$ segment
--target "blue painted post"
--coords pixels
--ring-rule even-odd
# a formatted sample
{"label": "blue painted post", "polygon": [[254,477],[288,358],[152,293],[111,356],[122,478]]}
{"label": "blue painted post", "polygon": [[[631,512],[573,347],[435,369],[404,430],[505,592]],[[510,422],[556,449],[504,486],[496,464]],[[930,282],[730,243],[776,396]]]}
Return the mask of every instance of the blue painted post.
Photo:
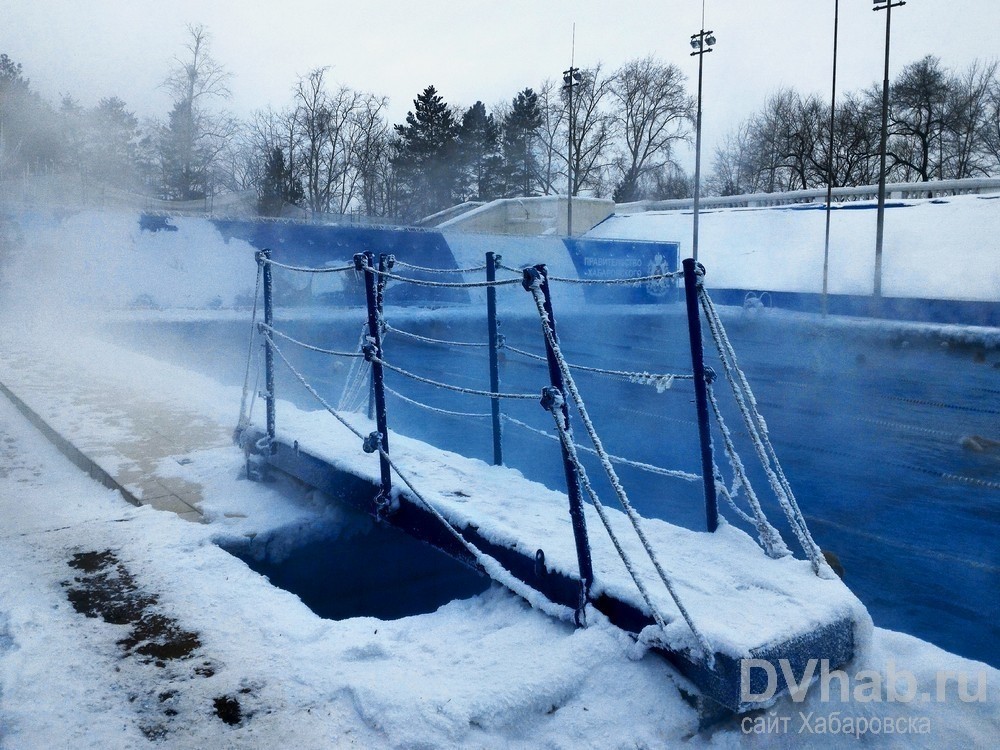
{"label": "blue painted post", "polygon": [[[389,449],[383,368],[380,362],[373,359],[371,361],[378,446],[370,445],[372,453],[380,447],[385,453],[379,452],[381,489],[375,501],[377,512],[381,515],[387,510],[391,502],[391,469],[387,457]],[[380,361],[383,355],[380,322],[381,314],[378,303],[378,287],[379,281],[376,277],[373,252],[365,252],[363,256],[367,308],[370,352]]]}
{"label": "blue painted post", "polygon": [[[275,387],[273,350],[271,346],[265,341],[264,345],[265,355],[265,396],[266,406],[266,429],[269,453],[273,454],[276,449]],[[271,336],[271,329],[273,325],[273,281],[270,249],[263,249],[257,253],[257,263],[262,266],[262,272],[264,303],[264,324],[268,330],[268,336]]]}
{"label": "blue painted post", "polygon": [[[498,393],[500,385],[499,370],[499,344],[497,311],[496,306],[496,288],[492,286],[487,286],[488,337],[490,361],[490,384],[491,392]],[[498,466],[503,464],[502,435],[502,424],[499,397],[493,397],[491,403],[493,438],[493,463]],[[496,268],[497,256],[492,252],[486,252],[486,280],[493,283],[496,279]]]}
{"label": "blue painted post", "polygon": [[686,303],[698,424],[701,449],[701,457],[705,499],[707,530],[714,533],[718,526],[717,497],[714,476],[714,462],[707,394],[708,372],[705,368],[698,295],[700,282],[696,268],[704,274],[704,267],[691,258],[683,260]]}
{"label": "blue painted post", "polygon": [[[561,446],[571,516],[581,581],[579,604],[576,613],[577,625],[585,625],[585,606],[590,597],[590,590],[594,577],[581,489],[575,467],[565,447]],[[559,408],[568,432],[571,436],[567,393],[558,361],[547,337],[544,338],[551,386],[561,395],[561,405],[552,404],[549,396],[543,391],[542,407],[548,410]],[[543,295],[546,324],[550,327],[554,339],[558,342],[545,264],[524,268],[522,285],[528,292],[537,286]]]}

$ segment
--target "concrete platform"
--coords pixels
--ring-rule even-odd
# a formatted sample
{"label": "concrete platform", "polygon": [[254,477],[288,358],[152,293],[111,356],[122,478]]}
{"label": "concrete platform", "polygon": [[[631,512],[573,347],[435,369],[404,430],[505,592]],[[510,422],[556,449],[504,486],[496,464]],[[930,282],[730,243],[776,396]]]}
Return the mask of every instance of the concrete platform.
{"label": "concrete platform", "polygon": [[202,489],[198,484],[158,471],[165,461],[185,462],[192,451],[231,444],[231,430],[192,410],[186,410],[164,399],[158,401],[148,390],[109,380],[102,383],[67,373],[34,355],[12,354],[0,367],[0,391],[72,461],[108,487],[119,490],[128,502],[174,513],[187,520],[201,522]]}

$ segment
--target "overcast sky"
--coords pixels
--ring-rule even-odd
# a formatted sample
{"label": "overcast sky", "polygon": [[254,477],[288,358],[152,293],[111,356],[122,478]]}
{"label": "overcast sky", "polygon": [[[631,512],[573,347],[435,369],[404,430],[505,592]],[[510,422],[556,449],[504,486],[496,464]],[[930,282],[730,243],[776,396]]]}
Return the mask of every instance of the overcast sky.
{"label": "overcast sky", "polygon": [[[586,67],[602,61],[609,69],[648,53],[679,66],[688,76],[690,91],[696,91],[697,58],[690,56],[689,37],[701,27],[702,0],[504,0],[332,0],[3,0],[0,12],[0,50],[22,64],[35,89],[53,101],[68,93],[87,107],[108,96],[119,96],[141,117],[165,118],[171,104],[160,85],[186,40],[185,25],[203,23],[211,33],[213,56],[234,75],[229,109],[242,116],[271,104],[278,109],[290,103],[294,81],[315,67],[331,66],[330,80],[390,97],[392,122],[402,121],[419,91],[433,83],[448,103],[466,107],[481,98],[489,107],[549,78],[557,79],[569,64],[574,21],[576,26],[576,65]],[[784,86],[830,96],[834,0],[706,0],[705,26],[715,31],[719,44],[705,60],[704,95],[705,148],[709,156],[717,141],[763,103],[768,94]],[[996,34],[1000,24],[1000,0],[911,0],[892,12],[892,72],[929,53],[939,56],[947,68],[962,69],[976,58],[991,59],[1000,55]],[[854,90],[882,80],[885,12],[872,12],[872,0],[840,0],[839,91]]]}

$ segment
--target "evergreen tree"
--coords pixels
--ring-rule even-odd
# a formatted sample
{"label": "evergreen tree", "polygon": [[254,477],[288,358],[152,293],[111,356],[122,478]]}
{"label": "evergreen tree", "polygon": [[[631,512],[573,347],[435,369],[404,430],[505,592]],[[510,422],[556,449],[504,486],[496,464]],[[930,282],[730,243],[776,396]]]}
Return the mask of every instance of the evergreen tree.
{"label": "evergreen tree", "polygon": [[58,113],[31,88],[29,79],[24,77],[22,65],[14,61],[4,52],[0,57],[0,178],[27,173],[43,173],[51,171],[54,166],[54,158],[61,150],[60,122]]}
{"label": "evergreen tree", "polygon": [[303,201],[304,195],[303,187],[300,179],[292,174],[291,164],[286,165],[283,150],[279,147],[275,147],[269,157],[259,189],[258,213],[263,216],[280,216],[283,208],[287,204],[295,205]]}
{"label": "evergreen tree", "polygon": [[535,192],[538,168],[535,152],[535,142],[538,130],[543,122],[543,116],[536,93],[530,88],[526,88],[513,99],[511,109],[503,122],[503,142],[502,146],[506,183],[506,194],[511,197],[516,196],[529,197]]}
{"label": "evergreen tree", "polygon": [[138,146],[140,135],[138,119],[128,110],[124,101],[117,97],[101,99],[97,106],[87,112],[86,123],[84,164],[87,172],[96,181],[121,187],[134,187],[137,181]]}
{"label": "evergreen tree", "polygon": [[410,220],[421,218],[455,204],[458,190],[460,173],[457,156],[458,134],[459,127],[451,110],[431,84],[414,101],[414,111],[408,112],[405,125],[395,125],[396,138],[393,162],[397,175],[398,208],[401,216]]}
{"label": "evergreen tree", "polygon": [[468,199],[486,201],[501,197],[502,193],[502,162],[499,150],[500,133],[494,117],[486,112],[485,104],[479,100],[465,112],[459,131],[459,146],[460,158],[463,171],[463,191]]}
{"label": "evergreen tree", "polygon": [[175,97],[166,130],[162,133],[161,150],[161,161],[163,172],[163,191],[169,199],[187,200],[205,197],[211,185],[214,163],[235,129],[234,124],[226,118],[208,113],[206,104],[210,99],[230,97],[228,82],[230,75],[210,55],[210,35],[202,25],[188,26],[189,41],[185,46],[188,53],[184,60],[177,58],[177,64],[164,83]]}

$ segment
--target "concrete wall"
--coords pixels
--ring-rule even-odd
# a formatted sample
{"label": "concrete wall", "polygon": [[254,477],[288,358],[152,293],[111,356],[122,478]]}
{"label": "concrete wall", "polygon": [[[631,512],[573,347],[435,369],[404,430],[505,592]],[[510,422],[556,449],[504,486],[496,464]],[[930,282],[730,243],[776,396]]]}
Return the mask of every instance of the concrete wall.
{"label": "concrete wall", "polygon": [[[565,196],[544,196],[531,198],[516,198],[496,200],[438,224],[437,229],[487,234],[515,235],[520,236],[567,235],[567,201]],[[613,214],[615,205],[611,200],[583,197],[577,197],[572,200],[573,225],[570,234],[575,235],[583,234]]]}

